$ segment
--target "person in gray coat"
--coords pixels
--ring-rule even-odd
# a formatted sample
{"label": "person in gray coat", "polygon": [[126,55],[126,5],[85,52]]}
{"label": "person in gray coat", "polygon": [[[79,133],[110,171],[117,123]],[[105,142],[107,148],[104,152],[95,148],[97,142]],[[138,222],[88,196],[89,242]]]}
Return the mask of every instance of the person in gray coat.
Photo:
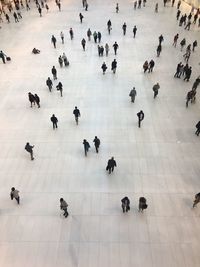
{"label": "person in gray coat", "polygon": [[11,189],[10,196],[12,201],[14,199],[14,197],[19,205],[20,203],[19,191],[14,188],[16,187],[12,187]]}
{"label": "person in gray coat", "polygon": [[63,215],[65,218],[68,217],[69,214],[68,213],[67,209],[68,205],[66,201],[62,198],[60,198],[60,209],[64,211],[64,214]]}
{"label": "person in gray coat", "polygon": [[130,91],[129,95],[131,98],[131,102],[133,102],[134,104],[135,98],[137,94],[135,87],[132,87],[134,88]]}

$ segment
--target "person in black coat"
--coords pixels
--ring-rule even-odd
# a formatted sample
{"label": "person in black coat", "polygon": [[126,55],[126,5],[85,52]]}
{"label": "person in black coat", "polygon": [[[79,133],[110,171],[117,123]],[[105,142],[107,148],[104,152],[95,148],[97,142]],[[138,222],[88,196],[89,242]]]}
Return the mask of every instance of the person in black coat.
{"label": "person in black coat", "polygon": [[31,104],[31,108],[33,103],[35,106],[35,96],[31,93],[29,91],[28,96],[29,100]]}
{"label": "person in black coat", "polygon": [[149,72],[152,72],[155,64],[154,60],[150,60],[149,65]]}
{"label": "person in black coat", "polygon": [[130,209],[130,201],[128,197],[127,196],[122,199],[121,200],[123,213],[128,212]]}
{"label": "person in black coat", "polygon": [[54,113],[50,119],[53,124],[53,129],[58,128],[57,125],[58,121],[57,117],[55,117]]}
{"label": "person in black coat", "polygon": [[184,81],[187,80],[185,81],[189,81],[192,71],[192,67],[190,66],[185,73],[185,76]]}
{"label": "person in black coat", "polygon": [[103,74],[105,74],[107,67],[105,63],[104,61],[101,67],[103,71]]}
{"label": "person in black coat", "polygon": [[63,90],[63,86],[61,82],[60,81],[56,87],[59,92],[60,90],[61,98],[63,95],[62,94]]}
{"label": "person in black coat", "polygon": [[109,173],[109,174],[114,171],[114,167],[118,166],[116,164],[116,160],[115,162],[114,157],[112,157],[112,158],[108,160],[107,166],[106,169]]}
{"label": "person in black coat", "polygon": [[0,51],[0,57],[2,60],[5,65],[6,63],[6,59],[5,61],[6,57],[6,55],[2,52],[4,51]]}
{"label": "person in black coat", "polygon": [[115,56],[117,54],[117,50],[119,47],[119,46],[116,41],[113,45]]}
{"label": "person in black coat", "polygon": [[144,118],[144,114],[142,110],[141,111],[137,113],[138,119],[138,126],[140,129],[141,123],[141,122]]}
{"label": "person in black coat", "polygon": [[100,144],[100,140],[96,135],[94,139],[95,140],[93,140],[96,151],[96,153],[98,153]]}
{"label": "person in black coat", "polygon": [[34,146],[32,146],[28,143],[30,142],[27,142],[25,148],[25,149],[29,154],[30,152],[31,160],[34,160],[33,154],[33,150]]}
{"label": "person in black coat", "polygon": [[144,212],[142,211],[148,207],[148,205],[146,203],[146,199],[144,197],[140,197],[139,200],[139,207],[138,211],[140,212]]}
{"label": "person in black coat", "polygon": [[83,140],[84,150],[85,156],[87,156],[87,152],[89,151],[90,146],[89,142],[85,139]]}
{"label": "person in black coat", "polygon": [[80,12],[79,14],[79,15],[80,20],[81,24],[84,17]]}
{"label": "person in black coat", "polygon": [[33,96],[35,97],[35,101],[38,107],[39,109],[40,107],[40,99],[38,95],[36,94]]}
{"label": "person in black coat", "polygon": [[117,66],[117,62],[116,59],[114,59],[111,64],[111,69],[113,72],[115,74]]}
{"label": "person in black coat", "polygon": [[198,137],[199,136],[200,130],[200,120],[196,125],[196,129],[197,129],[195,133]]}
{"label": "person in black coat", "polygon": [[51,41],[53,44],[54,48],[56,48],[56,43],[57,41],[54,35],[52,35]]}
{"label": "person in black coat", "polygon": [[53,76],[54,81],[55,80],[57,79],[57,71],[54,65],[51,71]]}
{"label": "person in black coat", "polygon": [[49,76],[47,80],[46,79],[46,84],[48,87],[50,92],[51,92],[53,83],[51,79],[50,78]]}
{"label": "person in black coat", "polygon": [[81,116],[80,111],[75,105],[75,108],[73,112],[73,113],[75,117],[76,124],[78,125],[78,118]]}

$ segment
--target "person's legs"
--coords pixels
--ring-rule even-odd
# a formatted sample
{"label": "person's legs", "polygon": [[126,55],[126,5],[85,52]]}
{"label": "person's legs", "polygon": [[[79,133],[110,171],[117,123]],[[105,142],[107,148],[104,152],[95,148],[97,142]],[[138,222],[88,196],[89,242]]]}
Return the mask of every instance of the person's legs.
{"label": "person's legs", "polygon": [[68,213],[67,208],[66,209],[62,209],[64,210],[64,214],[63,215],[64,217],[68,217]]}
{"label": "person's legs", "polygon": [[78,125],[78,117],[75,117],[76,124]]}
{"label": "person's legs", "polygon": [[17,203],[20,204],[20,197],[19,197],[17,198],[16,199]]}
{"label": "person's legs", "polygon": [[34,160],[33,153],[33,151],[30,152],[31,158],[31,160]]}
{"label": "person's legs", "polygon": [[98,146],[95,146],[96,152],[97,154],[98,152]]}

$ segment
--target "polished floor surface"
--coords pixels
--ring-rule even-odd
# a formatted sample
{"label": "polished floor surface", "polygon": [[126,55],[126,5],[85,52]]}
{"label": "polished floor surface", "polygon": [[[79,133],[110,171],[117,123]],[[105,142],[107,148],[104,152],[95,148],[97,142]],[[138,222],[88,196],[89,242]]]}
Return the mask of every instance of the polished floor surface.
{"label": "polished floor surface", "polygon": [[[44,9],[41,19],[34,4],[30,3],[31,11],[22,11],[23,19],[18,23],[3,23],[0,32],[0,48],[13,60],[5,65],[0,62],[0,218],[0,267],[7,267],[98,267],[200,267],[200,206],[192,210],[193,196],[200,191],[200,139],[194,133],[196,124],[200,119],[200,108],[198,91],[196,103],[185,107],[185,97],[199,73],[199,46],[191,56],[189,63],[193,69],[191,80],[187,82],[173,78],[177,63],[183,60],[183,54],[180,50],[179,41],[185,37],[188,44],[199,38],[200,27],[192,25],[190,32],[178,26],[176,19],[176,2],[173,8],[169,3],[164,9],[162,0],[159,4],[159,13],[154,13],[155,1],[148,1],[145,8],[134,10],[132,1],[119,0],[119,14],[115,12],[116,1],[98,0],[89,1],[88,11],[83,10],[81,0],[67,0],[62,2],[62,9],[60,13],[54,1],[48,3],[50,9],[48,15]],[[88,43],[86,32],[89,27],[102,33],[102,46],[107,42],[110,46],[109,57],[99,57],[93,39]],[[55,81],[51,94],[45,84],[53,65],[58,69],[58,81],[63,82],[63,98],[58,94]],[[41,99],[41,108],[30,108],[27,92],[37,93]],[[64,219],[58,205],[61,196],[69,203],[69,217]],[[153,74],[143,73],[142,66],[145,60],[155,59],[155,68]],[[127,195],[131,200],[131,211],[127,214],[122,213],[120,199]],[[9,192],[13,185],[20,191],[21,201],[20,206],[10,199]],[[115,157],[117,164],[115,171],[110,176],[105,170],[107,161],[111,156]],[[70,67],[60,69],[57,57],[65,52],[70,62]],[[147,197],[148,209],[141,213],[137,212],[139,196]],[[34,152],[35,160],[31,161],[23,146],[28,142],[35,145]],[[163,48],[160,58],[155,57],[160,33],[164,36]],[[81,111],[80,125],[76,126],[72,112],[76,105]],[[141,129],[137,127],[137,111],[144,110],[145,116]],[[93,141],[96,134],[101,140],[99,155],[95,153]],[[82,140],[87,139],[91,146],[88,156],[84,156]],[[53,131],[50,119],[53,113],[58,117],[58,129]],[[160,90],[157,98],[153,99],[152,85],[160,82]],[[131,103],[129,93],[134,85],[137,91],[136,103]],[[116,74],[111,73],[110,66],[115,57],[118,64]],[[172,47],[173,38],[176,33],[180,35],[177,48]],[[52,47],[51,40],[52,33],[57,39],[57,50]],[[182,2],[181,11],[188,14],[191,8]],[[119,45],[118,54],[115,56],[112,45],[116,40]],[[42,51],[38,56],[30,54],[34,46]],[[102,75],[101,65],[105,61],[108,67],[106,74]],[[110,18],[112,25],[111,36],[107,32],[107,22]],[[133,38],[132,29],[135,24],[138,28],[136,39]],[[125,21],[127,25],[126,37],[122,33],[122,25]],[[69,30],[71,26],[74,31],[74,40],[70,41]],[[86,38],[86,52],[81,47],[81,39]],[[60,31],[65,33],[65,44],[61,44]],[[84,15],[83,24],[79,20],[80,11]]]}

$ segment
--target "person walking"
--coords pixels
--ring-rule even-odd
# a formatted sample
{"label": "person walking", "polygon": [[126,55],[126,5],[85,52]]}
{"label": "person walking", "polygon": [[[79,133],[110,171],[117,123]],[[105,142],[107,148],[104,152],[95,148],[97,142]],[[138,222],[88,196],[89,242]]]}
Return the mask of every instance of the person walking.
{"label": "person walking", "polygon": [[91,40],[92,31],[91,33],[90,27],[87,31],[88,42],[89,41]]}
{"label": "person walking", "polygon": [[107,166],[106,169],[109,173],[110,175],[111,173],[112,172],[113,172],[115,167],[118,166],[116,164],[116,160],[115,162],[114,157],[112,157],[112,158],[108,160]]}
{"label": "person walking", "polygon": [[122,199],[121,200],[122,206],[121,204],[123,212],[123,213],[128,212],[130,209],[130,201],[128,197],[126,196]]}
{"label": "person walking", "polygon": [[97,36],[98,41],[100,44],[101,40],[101,36],[102,38],[101,32],[98,31]]}
{"label": "person walking", "polygon": [[195,90],[195,92],[200,82],[200,75],[195,81],[193,84],[192,89],[193,90]]}
{"label": "person walking", "polygon": [[158,13],[158,3],[156,3],[155,8],[155,13]]}
{"label": "person walking", "polygon": [[42,17],[42,10],[40,6],[39,5],[38,10],[40,17]]}
{"label": "person walking", "polygon": [[94,139],[95,140],[93,140],[96,151],[97,154],[99,152],[100,140],[96,135]]}
{"label": "person walking", "polygon": [[64,52],[63,53],[62,57],[65,67],[69,66],[69,62]]}
{"label": "person walking", "polygon": [[61,30],[60,35],[62,43],[63,45],[64,43],[64,34]]}
{"label": "person walking", "polygon": [[56,43],[57,41],[54,35],[52,35],[51,40],[51,41],[53,44],[54,48],[56,48]]}
{"label": "person walking", "polygon": [[193,95],[193,90],[192,90],[188,92],[186,96],[186,109],[188,106],[189,101],[193,102],[192,101]]}
{"label": "person walking", "polygon": [[5,14],[6,19],[9,24],[10,22],[10,18],[8,14]]}
{"label": "person walking", "polygon": [[72,28],[71,27],[69,31],[70,37],[71,41],[74,37],[74,33]]}
{"label": "person walking", "polygon": [[10,194],[11,200],[15,199],[17,202],[19,206],[20,203],[20,199],[19,192],[16,188],[15,190],[15,187],[12,187],[11,190]]}
{"label": "person walking", "polygon": [[25,146],[25,149],[29,154],[30,152],[31,160],[34,160],[33,153],[34,144],[32,147],[29,143],[28,141]]}
{"label": "person walking", "polygon": [[186,44],[186,40],[187,39],[183,38],[180,43],[181,47],[181,52]]}
{"label": "person walking", "polygon": [[78,125],[78,119],[81,115],[79,110],[75,105],[75,110],[74,108],[73,113],[75,117],[76,124]]}
{"label": "person walking", "polygon": [[63,59],[61,55],[60,55],[58,59],[58,62],[61,68],[63,67]]}
{"label": "person walking", "polygon": [[152,72],[155,65],[155,63],[153,59],[151,60],[150,61],[148,66],[149,70],[149,73]]}
{"label": "person walking", "polygon": [[196,129],[197,129],[195,133],[198,137],[199,136],[200,130],[200,120],[196,125]]}
{"label": "person walking", "polygon": [[117,64],[117,63],[116,59],[114,59],[111,64],[111,69],[115,75],[116,72]]}
{"label": "person walking", "polygon": [[181,74],[181,70],[183,66],[182,62],[181,62],[179,63],[178,64],[176,70],[176,74],[175,72],[174,77],[180,78]]}
{"label": "person walking", "polygon": [[15,13],[14,11],[13,16],[15,20],[15,23],[19,22],[16,12]]}
{"label": "person walking", "polygon": [[137,113],[138,119],[138,127],[140,128],[141,127],[141,123],[143,119],[144,121],[144,113],[141,109],[141,111]]}
{"label": "person walking", "polygon": [[119,46],[115,40],[115,43],[113,45],[115,56],[117,54],[117,50],[119,47]]}
{"label": "person walking", "polygon": [[162,34],[158,37],[159,41],[159,45],[161,45],[164,40],[164,38]]}
{"label": "person walking", "polygon": [[197,48],[197,40],[195,40],[192,45],[192,50],[194,53],[196,46]]}
{"label": "person walking", "polygon": [[134,88],[130,91],[129,95],[131,98],[131,102],[134,103],[135,102],[135,98],[137,94],[135,87],[132,87]]}
{"label": "person walking", "polygon": [[126,30],[127,26],[125,22],[124,22],[123,26],[122,24],[123,35],[126,35]]}
{"label": "person walking", "polygon": [[108,56],[109,48],[109,46],[106,42],[105,46],[106,56]]}
{"label": "person walking", "polygon": [[173,46],[176,47],[179,36],[178,32],[174,37]]}
{"label": "person walking", "polygon": [[38,108],[40,108],[40,99],[38,95],[36,93],[34,96],[36,104],[37,104]]}
{"label": "person walking", "polygon": [[136,24],[133,28],[133,38],[135,38],[137,30]]}
{"label": "person walking", "polygon": [[186,80],[188,82],[191,76],[192,71],[192,67],[190,66],[186,71],[184,81]]}
{"label": "person walking", "polygon": [[46,11],[48,14],[49,8],[49,7],[47,3],[45,5]]}
{"label": "person walking", "polygon": [[80,22],[82,23],[84,16],[83,17],[82,13],[79,13]]}
{"label": "person walking", "polygon": [[53,125],[53,129],[58,128],[57,124],[58,122],[58,121],[57,117],[53,114],[51,118],[50,119]]}
{"label": "person walking", "polygon": [[56,66],[53,66],[51,71],[53,76],[53,79],[56,80],[57,80],[57,71],[55,67]]}
{"label": "person walking", "polygon": [[63,86],[61,82],[60,81],[56,87],[58,91],[60,91],[61,98],[63,96],[62,92],[63,94]]}
{"label": "person walking", "polygon": [[139,212],[143,212],[144,209],[147,209],[148,205],[145,203],[147,202],[146,198],[142,197],[140,197],[139,200],[139,206],[138,210]]}
{"label": "person walking", "polygon": [[6,64],[6,56],[1,49],[0,53],[0,57],[2,60],[3,64]]}
{"label": "person walking", "polygon": [[162,50],[162,48],[161,44],[159,44],[156,51],[157,51],[157,57],[159,57]]}
{"label": "person walking", "polygon": [[83,140],[84,150],[85,156],[87,156],[87,152],[89,151],[90,146],[89,142],[85,139]]}
{"label": "person walking", "polygon": [[116,13],[120,12],[119,11],[119,4],[117,2],[116,7]]}
{"label": "person walking", "polygon": [[112,24],[110,18],[107,23],[107,27],[109,35],[110,35],[110,33],[112,29]]}
{"label": "person walking", "polygon": [[50,93],[51,92],[53,84],[52,80],[51,80],[49,76],[47,80],[46,79],[46,84],[49,89]]}
{"label": "person walking", "polygon": [[153,87],[152,89],[154,93],[154,100],[156,98],[158,94],[158,89],[159,91],[160,87],[159,83],[156,83]]}
{"label": "person walking", "polygon": [[148,69],[149,67],[148,61],[146,60],[143,65],[144,74]]}
{"label": "person walking", "polygon": [[193,208],[197,206],[196,205],[200,202],[200,192],[196,194],[195,197],[193,204]]}
{"label": "person walking", "polygon": [[85,50],[86,40],[83,38],[81,42],[81,44],[83,48],[84,52]]}
{"label": "person walking", "polygon": [[107,66],[106,65],[104,61],[101,67],[103,71],[103,73],[104,75],[107,69]]}
{"label": "person walking", "polygon": [[67,209],[68,205],[66,201],[62,198],[60,198],[60,209],[64,211],[64,212],[63,216],[66,218],[67,218],[69,214],[68,215],[68,210]]}
{"label": "person walking", "polygon": [[31,104],[30,108],[31,107],[32,108],[33,103],[35,106],[35,99],[34,95],[30,92],[29,91],[28,96],[29,100]]}

